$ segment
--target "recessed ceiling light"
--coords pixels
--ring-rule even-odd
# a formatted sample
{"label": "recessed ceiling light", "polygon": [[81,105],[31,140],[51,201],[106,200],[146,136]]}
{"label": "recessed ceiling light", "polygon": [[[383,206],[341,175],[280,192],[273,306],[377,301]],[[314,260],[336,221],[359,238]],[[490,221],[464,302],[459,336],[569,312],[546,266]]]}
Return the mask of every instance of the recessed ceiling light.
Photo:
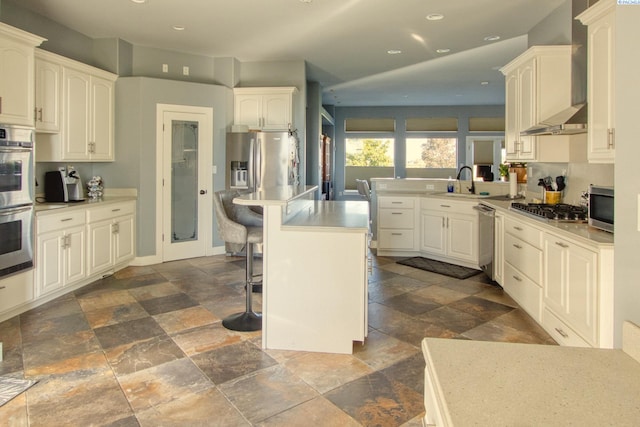
{"label": "recessed ceiling light", "polygon": [[184,31],[185,29],[185,27],[180,25],[174,25],[172,28],[177,31]]}
{"label": "recessed ceiling light", "polygon": [[141,4],[146,3],[147,0],[130,0],[134,3]]}
{"label": "recessed ceiling light", "polygon": [[485,85],[489,85],[489,82],[487,81],[482,81],[481,84],[482,85],[487,86]]}
{"label": "recessed ceiling light", "polygon": [[439,13],[434,13],[426,16],[426,19],[432,21],[436,21],[444,19],[444,15]]}
{"label": "recessed ceiling light", "polygon": [[495,41],[500,40],[501,37],[497,35],[492,35],[490,36],[484,37],[484,41]]}
{"label": "recessed ceiling light", "polygon": [[298,0],[302,3],[308,3],[306,4],[311,3],[312,3],[313,0]]}
{"label": "recessed ceiling light", "polygon": [[401,54],[402,52],[401,50],[393,49],[387,51],[388,54],[393,55]]}
{"label": "recessed ceiling light", "polygon": [[437,49],[436,52],[439,53],[446,53],[450,52],[451,49],[447,48],[440,48],[442,49]]}

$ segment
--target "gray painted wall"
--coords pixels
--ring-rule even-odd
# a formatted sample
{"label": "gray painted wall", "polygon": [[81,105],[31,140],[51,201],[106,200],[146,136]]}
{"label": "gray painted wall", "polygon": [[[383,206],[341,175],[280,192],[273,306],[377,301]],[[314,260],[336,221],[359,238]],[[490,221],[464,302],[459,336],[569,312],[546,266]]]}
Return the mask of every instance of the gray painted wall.
{"label": "gray painted wall", "polygon": [[[213,153],[212,164],[217,166],[219,172],[212,177],[212,192],[224,188],[224,164],[226,131],[232,120],[232,116],[228,114],[231,90],[222,86],[139,77],[124,77],[116,82],[116,119],[115,145],[116,161],[112,163],[93,163],[93,174],[101,175],[105,181],[105,188],[136,188],[138,192],[137,233],[137,256],[155,255],[156,207],[156,105],[160,103],[208,107],[213,108]],[[214,225],[213,246],[220,246],[224,243],[218,238]]]}
{"label": "gray painted wall", "polygon": [[529,31],[528,36],[528,46],[549,45],[560,45],[571,44],[572,32],[571,34],[572,12],[572,0],[565,0],[565,2],[557,8],[536,26]]}

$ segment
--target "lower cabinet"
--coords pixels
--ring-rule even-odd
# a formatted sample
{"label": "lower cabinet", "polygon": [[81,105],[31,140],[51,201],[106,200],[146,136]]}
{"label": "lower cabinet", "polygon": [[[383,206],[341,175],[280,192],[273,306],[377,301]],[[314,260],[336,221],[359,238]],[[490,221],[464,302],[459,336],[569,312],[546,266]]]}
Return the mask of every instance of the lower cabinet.
{"label": "lower cabinet", "polygon": [[134,225],[135,201],[106,206],[87,209],[87,237],[89,253],[88,266],[88,274],[93,275],[106,271],[134,257],[135,253],[135,240]]}
{"label": "lower cabinet", "polygon": [[420,224],[421,235],[420,246],[420,251],[435,258],[440,258],[444,261],[456,260],[462,265],[478,268],[478,213],[472,209],[476,203],[470,203],[432,199],[422,199],[421,203]]}
{"label": "lower cabinet", "polygon": [[36,298],[80,281],[86,277],[86,263],[85,214],[83,210],[62,213],[37,219],[36,268]]}
{"label": "lower cabinet", "polygon": [[[597,276],[597,253],[551,233],[545,233],[544,242],[545,285],[544,300],[546,310],[543,324],[556,340],[567,345],[597,345]],[[581,338],[576,340],[576,334]]]}
{"label": "lower cabinet", "polygon": [[124,265],[135,256],[135,201],[117,202],[84,209],[61,209],[65,212],[52,214],[48,212],[37,217],[36,227],[35,298],[47,295],[71,286],[80,286],[100,277],[101,274]]}
{"label": "lower cabinet", "polygon": [[415,238],[416,231],[415,210],[415,198],[409,197],[397,197],[382,196],[378,198],[378,210],[377,214],[378,228],[378,249],[382,250],[397,251],[413,251],[416,249]]}

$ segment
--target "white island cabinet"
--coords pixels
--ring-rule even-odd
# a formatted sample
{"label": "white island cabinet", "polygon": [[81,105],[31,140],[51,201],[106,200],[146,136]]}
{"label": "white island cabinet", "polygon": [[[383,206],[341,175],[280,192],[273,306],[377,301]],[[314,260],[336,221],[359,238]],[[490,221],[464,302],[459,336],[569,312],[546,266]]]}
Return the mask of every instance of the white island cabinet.
{"label": "white island cabinet", "polygon": [[364,341],[367,334],[367,272],[369,228],[368,203],[351,201],[341,202],[311,200],[318,187],[278,187],[234,198],[234,203],[252,206],[263,206],[264,218],[262,333],[262,348],[352,354],[353,341]]}

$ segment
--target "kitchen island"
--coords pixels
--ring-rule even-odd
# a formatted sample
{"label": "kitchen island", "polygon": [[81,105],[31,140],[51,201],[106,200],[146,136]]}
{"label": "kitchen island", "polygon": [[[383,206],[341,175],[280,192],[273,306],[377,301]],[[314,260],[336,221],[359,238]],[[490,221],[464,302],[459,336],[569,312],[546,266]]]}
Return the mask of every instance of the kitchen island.
{"label": "kitchen island", "polygon": [[317,201],[312,199],[317,186],[272,188],[236,197],[233,203],[249,206],[262,206],[264,215],[263,272],[263,294],[262,313],[263,317],[262,348],[277,349],[352,354],[353,341],[364,341],[367,334],[367,275],[369,223],[368,203],[363,201]]}

